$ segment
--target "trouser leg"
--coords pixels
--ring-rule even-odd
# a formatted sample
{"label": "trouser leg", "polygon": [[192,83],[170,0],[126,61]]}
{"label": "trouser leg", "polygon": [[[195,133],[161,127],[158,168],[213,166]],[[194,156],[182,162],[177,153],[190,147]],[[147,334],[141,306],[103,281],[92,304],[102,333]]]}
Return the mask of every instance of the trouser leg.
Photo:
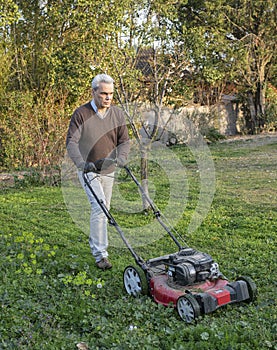
{"label": "trouser leg", "polygon": [[[108,248],[107,218],[91,192],[84,182],[82,175],[82,172],[79,172],[79,178],[81,183],[85,190],[91,205],[90,226],[90,230],[89,243],[91,251],[97,263],[103,258],[108,256],[107,248]],[[112,193],[113,181],[113,174],[109,174],[108,176],[98,175],[94,173],[87,173],[92,188],[95,193],[99,199],[103,201],[109,210]]]}

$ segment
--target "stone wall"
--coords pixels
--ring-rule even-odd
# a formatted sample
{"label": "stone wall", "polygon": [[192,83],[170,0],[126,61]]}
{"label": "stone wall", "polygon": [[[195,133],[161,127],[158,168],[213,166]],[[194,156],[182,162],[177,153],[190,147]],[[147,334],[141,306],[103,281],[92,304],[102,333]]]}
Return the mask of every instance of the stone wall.
{"label": "stone wall", "polygon": [[[168,108],[164,108],[161,113],[160,120],[160,127],[166,126],[167,130],[176,134],[179,141],[185,141],[186,137],[194,131],[192,129],[204,132],[210,128],[215,128],[220,134],[228,136],[233,136],[239,133],[242,127],[242,117],[237,104],[231,99],[226,97],[220,104],[212,106],[205,106],[193,105],[187,106],[178,111],[174,111]],[[155,119],[153,110],[148,110],[143,114],[146,125],[150,125],[154,123]]]}

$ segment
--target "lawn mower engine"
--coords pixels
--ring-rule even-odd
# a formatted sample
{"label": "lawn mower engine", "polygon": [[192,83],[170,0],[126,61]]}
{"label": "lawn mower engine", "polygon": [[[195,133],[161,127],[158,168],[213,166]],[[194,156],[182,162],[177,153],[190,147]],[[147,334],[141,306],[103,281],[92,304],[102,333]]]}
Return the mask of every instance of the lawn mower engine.
{"label": "lawn mower engine", "polygon": [[173,283],[181,286],[185,286],[203,282],[209,279],[211,280],[217,278],[221,275],[218,266],[218,264],[214,262],[212,258],[209,254],[200,252],[195,250],[191,248],[184,248],[176,253],[169,256],[168,263],[165,263],[168,269],[168,283],[171,284]]}

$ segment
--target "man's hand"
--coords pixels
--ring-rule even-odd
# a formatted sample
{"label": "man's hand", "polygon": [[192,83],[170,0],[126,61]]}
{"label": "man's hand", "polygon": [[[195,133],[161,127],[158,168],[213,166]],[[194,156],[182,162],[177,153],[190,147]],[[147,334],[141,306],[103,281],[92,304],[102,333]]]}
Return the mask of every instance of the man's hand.
{"label": "man's hand", "polygon": [[92,162],[85,162],[81,164],[78,168],[84,172],[84,173],[93,172],[97,172],[97,169],[94,163]]}
{"label": "man's hand", "polygon": [[118,167],[123,168],[126,164],[126,159],[122,157],[118,157],[116,160],[116,163]]}
{"label": "man's hand", "polygon": [[86,162],[85,165],[84,169],[84,173],[93,172],[97,172],[97,169],[94,163],[92,162]]}

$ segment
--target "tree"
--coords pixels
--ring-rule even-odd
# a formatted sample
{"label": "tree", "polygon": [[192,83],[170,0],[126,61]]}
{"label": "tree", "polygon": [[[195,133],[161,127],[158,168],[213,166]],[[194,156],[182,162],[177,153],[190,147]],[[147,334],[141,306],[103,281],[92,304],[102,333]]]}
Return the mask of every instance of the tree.
{"label": "tree", "polygon": [[[81,103],[90,96],[90,84],[92,76],[96,73],[92,68],[97,65],[104,66],[112,74],[112,57],[110,53],[112,47],[120,47],[120,40],[123,35],[126,17],[126,4],[116,0],[112,2],[108,1],[80,1],[72,0],[64,1],[16,0],[17,6],[20,15],[13,21],[7,22],[9,26],[3,35],[3,44],[10,43],[9,51],[4,54],[9,65],[3,64],[9,89],[4,102],[1,106],[1,119],[5,125],[3,137],[3,144],[6,148],[1,151],[11,159],[5,164],[36,166],[51,162],[47,155],[53,154],[52,149],[57,156],[57,143],[55,137],[59,138],[59,145],[58,152],[62,157],[63,151],[60,134],[61,128],[65,133],[64,118],[68,117],[75,105]],[[43,147],[39,152],[35,146],[43,145],[40,140],[44,140]],[[12,134],[14,142],[8,142]],[[57,157],[53,156],[53,163],[57,161]],[[9,3],[4,2],[5,10]],[[29,127],[29,123],[33,124],[33,129]],[[19,142],[18,132],[21,136]],[[11,15],[7,13],[6,18]]]}
{"label": "tree", "polygon": [[[133,13],[132,20],[125,24],[125,44],[121,42],[120,48],[118,48],[109,55],[113,58],[112,65],[109,69],[102,67],[103,71],[113,71],[118,83],[117,97],[123,108],[128,118],[134,135],[139,147],[141,155],[141,180],[144,191],[148,194],[148,155],[151,149],[152,142],[156,140],[157,132],[161,125],[161,115],[163,106],[170,104],[173,108],[180,104],[180,93],[176,96],[176,90],[182,89],[184,84],[180,84],[180,82],[184,83],[183,72],[187,66],[188,62],[186,54],[183,45],[175,45],[173,39],[176,34],[172,21],[176,19],[176,8],[174,4],[157,1],[151,1],[136,7],[136,14],[143,10],[143,16],[138,19]],[[154,121],[149,129],[144,128],[144,121],[139,109],[141,106],[146,110],[148,105],[154,115]],[[144,201],[143,206],[145,210],[149,207],[149,203]],[[141,131],[143,127],[145,132],[143,137]]]}
{"label": "tree", "polygon": [[273,66],[277,63],[276,59],[277,39],[277,24],[276,1],[256,1],[242,0],[233,2],[230,7],[226,6],[226,19],[232,34],[232,40],[238,40],[242,56],[241,60],[238,64],[239,72],[238,77],[243,83],[243,92],[248,104],[248,116],[246,120],[248,127],[252,133],[256,132],[262,129],[266,122],[266,110],[265,95],[267,84],[271,80]]}
{"label": "tree", "polygon": [[13,1],[9,0],[0,0],[0,61],[0,96],[4,95],[10,78],[11,73],[12,55],[10,35],[11,30],[11,26],[18,20],[19,16],[18,7]]}
{"label": "tree", "polygon": [[[182,72],[186,62],[185,58],[181,57],[182,52],[177,55],[177,51],[169,53],[165,53],[159,48],[140,48],[133,56],[133,60],[129,54],[127,60],[122,59],[113,62],[117,72],[116,76],[118,81],[117,97],[129,121],[132,131],[140,150],[141,158],[141,182],[145,193],[148,194],[148,155],[151,150],[152,143],[157,140],[159,131],[160,132],[159,138],[165,131],[166,125],[161,123],[161,117],[164,106],[170,104],[172,108],[171,116],[173,116],[176,108],[179,102],[179,94],[177,97],[172,93],[182,78]],[[148,126],[147,121],[144,116],[147,112],[154,114],[154,118]],[[149,203],[145,200],[143,203],[144,210],[149,207]]]}
{"label": "tree", "polygon": [[229,1],[221,0],[211,1],[200,0],[196,1],[189,1],[185,4],[179,4],[179,16],[181,25],[177,25],[185,40],[189,39],[192,43],[191,58],[195,65],[196,72],[201,71],[203,80],[209,83],[217,82],[217,85],[228,82],[235,82],[244,102],[246,102],[248,114],[245,115],[247,127],[252,133],[262,129],[265,122],[266,109],[265,98],[266,87],[272,76],[273,67],[276,66],[276,17],[276,2],[272,0],[268,1],[256,0],[237,0]]}

